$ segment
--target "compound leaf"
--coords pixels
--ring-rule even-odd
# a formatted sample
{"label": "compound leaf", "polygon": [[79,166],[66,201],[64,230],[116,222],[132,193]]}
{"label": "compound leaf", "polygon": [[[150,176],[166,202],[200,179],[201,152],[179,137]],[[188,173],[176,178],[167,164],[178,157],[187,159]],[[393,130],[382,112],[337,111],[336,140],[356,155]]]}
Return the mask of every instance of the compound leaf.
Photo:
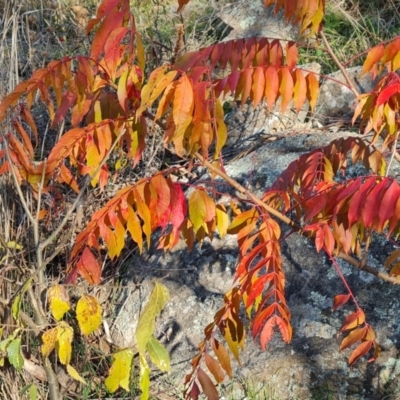
{"label": "compound leaf", "polygon": [[147,344],[153,335],[155,327],[155,319],[159,314],[166,304],[169,299],[169,293],[167,288],[163,285],[157,282],[156,282],[155,286],[148,302],[142,313],[137,326],[135,335],[138,349],[141,354],[145,354]]}

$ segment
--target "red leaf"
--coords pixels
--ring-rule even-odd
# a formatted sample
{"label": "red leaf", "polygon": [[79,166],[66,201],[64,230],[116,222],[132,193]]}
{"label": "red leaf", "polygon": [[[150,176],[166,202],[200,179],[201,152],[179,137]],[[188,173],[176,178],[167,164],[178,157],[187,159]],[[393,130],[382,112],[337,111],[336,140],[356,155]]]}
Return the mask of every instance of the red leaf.
{"label": "red leaf", "polygon": [[101,275],[101,268],[98,262],[88,247],[85,247],[83,252],[77,263],[76,267],[80,274],[91,284],[99,284]]}
{"label": "red leaf", "polygon": [[102,1],[97,11],[96,17],[99,19],[103,18],[105,16],[111,12],[113,8],[115,8],[120,2],[120,0],[106,0]]}
{"label": "red leaf", "polygon": [[104,46],[112,31],[122,26],[122,22],[125,15],[125,12],[114,12],[107,15],[101,24],[93,39],[91,49],[90,57],[95,60],[99,59],[98,58],[104,50]]}
{"label": "red leaf", "polygon": [[336,217],[336,215],[341,213],[340,209],[348,198],[350,197],[360,188],[361,184],[361,178],[358,178],[354,181],[353,181],[345,187],[344,188],[340,193],[336,200],[336,204],[334,212],[334,216]]}
{"label": "red leaf", "polygon": [[18,120],[14,120],[13,123],[14,127],[19,133],[19,134],[23,141],[24,147],[30,158],[34,159],[34,150],[32,144],[31,139],[26,131]]}
{"label": "red leaf", "polygon": [[391,84],[385,88],[380,92],[376,101],[376,106],[378,107],[384,103],[385,103],[394,95],[400,92],[400,83],[396,83],[398,84]]}
{"label": "red leaf", "polygon": [[325,247],[328,252],[328,254],[332,254],[334,250],[335,244],[335,240],[332,232],[329,226],[325,224],[323,227],[324,235],[324,243]]}
{"label": "red leaf", "polygon": [[63,120],[65,117],[68,111],[76,101],[76,94],[74,94],[68,91],[67,91],[63,94],[62,98],[61,103],[56,112],[53,120],[52,125],[53,127]]}
{"label": "red leaf", "polygon": [[349,364],[350,366],[354,364],[358,359],[364,355],[370,350],[372,345],[374,342],[374,340],[370,340],[362,343],[355,349],[349,358]]}
{"label": "red leaf", "polygon": [[362,214],[363,220],[365,227],[370,227],[374,221],[375,217],[377,217],[380,211],[380,205],[381,201],[382,193],[386,188],[387,183],[389,179],[386,177],[373,188],[368,194],[366,199],[365,204],[362,210]]}
{"label": "red leaf", "polygon": [[319,228],[316,233],[315,243],[318,254],[324,245],[324,232],[322,228]]}
{"label": "red leaf", "polygon": [[198,400],[198,397],[200,394],[201,393],[199,388],[196,382],[193,382],[193,384],[189,393],[189,397],[193,400]]}
{"label": "red leaf", "polygon": [[253,338],[255,338],[258,334],[265,320],[270,317],[275,310],[276,308],[276,303],[274,303],[263,309],[258,311],[255,317],[253,318],[252,327]]}
{"label": "red leaf", "polygon": [[[246,300],[246,308],[250,307],[254,302],[254,301],[263,291],[266,283],[270,281],[274,278],[274,274],[270,273],[269,274],[265,274],[253,282],[249,288],[250,292]],[[265,259],[264,262],[265,264]]]}
{"label": "red leaf", "polygon": [[304,221],[306,221],[310,220],[320,213],[324,208],[326,205],[328,199],[326,193],[321,193],[323,194],[316,195],[306,200],[304,203],[305,212],[304,217]]}
{"label": "red leaf", "polygon": [[266,351],[266,346],[271,340],[274,333],[274,326],[276,325],[278,317],[275,315],[268,320],[264,326],[262,331],[260,335],[260,344],[262,349]]}
{"label": "red leaf", "polygon": [[207,396],[208,400],[219,400],[219,396],[215,386],[214,384],[207,374],[199,367],[198,372],[198,379],[200,383],[205,395]]}
{"label": "red leaf", "polygon": [[335,296],[333,302],[332,310],[337,310],[347,303],[351,296],[350,294],[342,294]]}
{"label": "red leaf", "polygon": [[354,222],[358,221],[361,216],[361,213],[366,200],[367,194],[372,187],[374,186],[375,182],[375,178],[371,177],[365,181],[354,195],[350,202],[349,210],[348,215],[349,224],[352,226]]}

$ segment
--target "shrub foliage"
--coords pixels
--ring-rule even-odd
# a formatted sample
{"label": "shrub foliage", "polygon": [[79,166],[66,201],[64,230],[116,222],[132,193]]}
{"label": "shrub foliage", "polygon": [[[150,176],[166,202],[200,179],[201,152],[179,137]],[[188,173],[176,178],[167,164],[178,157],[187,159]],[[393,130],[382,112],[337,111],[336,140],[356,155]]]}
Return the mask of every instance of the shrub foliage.
{"label": "shrub foliage", "polygon": [[[375,46],[366,56],[361,74],[384,74],[372,92],[359,95],[353,121],[360,120],[361,133],[373,132],[373,139],[368,143],[362,136],[339,139],[300,157],[285,169],[271,187],[266,187],[260,199],[225,174],[222,152],[228,136],[221,99],[228,95],[257,106],[265,102],[270,110],[278,101],[283,112],[291,103],[298,112],[308,103],[312,113],[319,94],[319,77],[298,67],[298,47],[295,42],[261,38],[231,40],[177,56],[175,61],[152,69],[146,66],[145,51],[127,0],[104,0],[87,26],[87,34],[94,32],[89,56],[67,57],[53,61],[16,87],[0,104],[0,121],[8,124],[0,152],[0,173],[13,175],[26,211],[36,227],[36,274],[30,277],[19,292],[18,299],[38,283],[47,263],[41,255],[63,229],[84,191],[90,186],[108,192],[110,183],[125,167],[138,165],[148,144],[149,130],[156,125],[161,128],[163,144],[177,157],[189,163],[195,159],[248,197],[245,203],[233,198],[229,206],[219,202],[219,195],[199,184],[187,198],[182,183],[173,179],[171,167],[119,190],[102,208],[94,213],[86,227],[78,234],[70,253],[65,282],[75,284],[81,277],[91,284],[101,284],[104,252],[114,261],[121,253],[128,237],[142,250],[152,242],[155,230],[161,231],[157,246],[165,251],[171,250],[182,237],[189,247],[216,234],[237,234],[239,256],[233,288],[224,296],[224,303],[204,332],[205,336],[185,381],[185,398],[197,399],[202,390],[209,399],[219,398],[215,385],[205,370],[209,371],[218,384],[232,374],[231,357],[238,360],[246,335],[240,310],[243,305],[251,321],[251,333],[265,350],[277,327],[286,343],[292,339],[290,312],[285,295],[285,273],[282,267],[280,222],[315,242],[316,250],[325,252],[334,263],[340,257],[390,283],[398,283],[400,250],[388,256],[385,273],[366,264],[366,255],[374,233],[396,238],[400,232],[400,187],[382,153],[387,147],[397,158],[396,147],[399,131],[400,79],[396,71],[400,68],[400,38]],[[41,334],[43,362],[53,397],[57,395],[58,383],[51,380],[50,353],[57,348],[60,361],[74,379],[85,381],[70,364],[73,330],[63,318],[70,309],[68,296],[60,285],[49,289],[49,305],[57,325],[42,332],[39,306],[36,323]],[[149,397],[149,368],[146,355],[163,371],[169,370],[169,360],[164,348],[153,336],[155,318],[169,298],[165,288],[158,284],[139,324],[136,334],[142,398]],[[380,349],[373,330],[347,284],[348,292],[336,295],[333,308],[337,309],[352,299],[356,310],[346,317],[340,331],[346,334],[339,348],[354,347],[349,359],[351,365],[368,353],[372,361],[379,356]],[[266,6],[274,4],[276,12],[282,8],[287,20],[298,24],[302,33],[309,36],[323,35],[324,0],[298,1],[265,0]],[[61,196],[69,191],[76,192],[78,199],[50,238],[42,238],[40,229],[56,211],[54,203],[41,202],[43,196]],[[130,349],[116,353],[106,386],[111,393],[120,386],[127,389],[134,352]],[[93,297],[85,295],[77,303],[76,316],[81,332],[87,336],[101,324],[99,305]],[[38,103],[46,109],[52,128],[61,132],[54,144],[46,149],[35,112]],[[19,331],[15,331],[0,344],[15,368],[22,368]],[[349,161],[362,162],[369,172],[367,176],[345,177]],[[27,188],[32,192],[37,208],[32,213],[22,199]],[[14,318],[20,322],[19,303],[12,304]],[[179,10],[190,0],[179,0]],[[380,137],[383,144],[380,150],[376,145]],[[349,80],[348,87],[357,93]]]}

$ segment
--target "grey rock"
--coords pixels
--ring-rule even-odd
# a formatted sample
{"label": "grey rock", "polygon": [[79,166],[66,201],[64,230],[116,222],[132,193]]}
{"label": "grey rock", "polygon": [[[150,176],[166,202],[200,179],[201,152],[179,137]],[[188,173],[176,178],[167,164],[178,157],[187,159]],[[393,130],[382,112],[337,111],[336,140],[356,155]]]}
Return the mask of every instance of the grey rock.
{"label": "grey rock", "polygon": [[[374,364],[361,360],[351,370],[346,361],[352,350],[338,351],[342,336],[337,334],[345,317],[355,309],[351,303],[337,312],[330,311],[334,295],[346,292],[330,260],[316,252],[313,244],[301,236],[291,234],[282,244],[283,265],[287,280],[286,294],[291,311],[294,336],[291,344],[284,344],[277,331],[266,351],[261,350],[257,341],[247,337],[245,350],[241,354],[241,368],[235,363],[235,379],[220,386],[221,398],[244,399],[246,395],[241,382],[253,382],[256,387],[265,390],[276,399],[297,399],[328,398],[358,400],[365,399],[382,399],[385,395],[400,392],[400,365],[398,358],[400,347],[400,319],[398,311],[400,306],[400,288],[383,282],[353,268],[343,261],[338,263],[367,316],[368,323],[374,328],[382,348],[382,355]],[[112,327],[113,340],[120,346],[134,345],[134,332],[140,310],[149,297],[155,279],[160,280],[170,291],[171,299],[157,321],[156,335],[169,351],[172,362],[172,371],[170,375],[159,376],[155,384],[178,395],[185,374],[190,371],[189,361],[196,353],[197,346],[203,338],[203,328],[213,320],[214,313],[221,306],[224,294],[231,286],[237,258],[236,237],[227,236],[222,239],[217,237],[187,252],[182,241],[172,252],[164,253],[155,249],[155,244],[142,255],[132,255],[127,261],[123,284],[132,285],[132,290],[123,292],[121,299],[122,306]],[[305,152],[328,143],[339,136],[354,135],[355,133],[320,131],[283,137],[260,148],[254,153],[226,166],[227,173],[259,195],[269,186],[290,162]],[[385,257],[394,247],[383,238],[372,242],[368,263],[379,268],[384,262]],[[291,232],[283,226],[283,236]],[[221,182],[219,189],[225,188]]]}
{"label": "grey rock", "polygon": [[225,6],[218,14],[223,21],[233,29],[225,39],[226,40],[241,38],[256,37],[263,37],[290,40],[295,40],[299,39],[299,33],[298,28],[285,22],[282,11],[275,15],[274,12],[274,7],[263,7],[264,1],[260,0],[249,1],[239,0]]}
{"label": "grey rock", "polygon": [[[341,71],[337,71],[329,75],[323,81],[320,88],[320,95],[317,104],[315,118],[323,125],[330,122],[336,118],[342,118],[351,120],[355,107],[355,96],[351,90],[347,87],[347,83]],[[355,85],[359,93],[366,93],[373,90],[380,77],[373,79],[371,74],[366,74],[360,77],[362,67],[355,67],[351,68],[347,68],[346,71],[352,81]]]}

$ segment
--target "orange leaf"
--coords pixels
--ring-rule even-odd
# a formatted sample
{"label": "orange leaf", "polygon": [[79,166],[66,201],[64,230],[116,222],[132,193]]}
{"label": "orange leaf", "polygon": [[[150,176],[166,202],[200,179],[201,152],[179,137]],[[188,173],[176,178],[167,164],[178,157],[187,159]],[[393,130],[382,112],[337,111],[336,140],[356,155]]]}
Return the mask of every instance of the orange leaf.
{"label": "orange leaf", "polygon": [[344,322],[340,330],[342,332],[353,329],[362,324],[365,322],[365,316],[364,312],[360,309],[346,317]]}
{"label": "orange leaf", "polygon": [[260,344],[262,349],[264,350],[266,349],[266,345],[270,342],[274,333],[274,326],[276,325],[278,317],[275,315],[269,319],[264,326],[261,332],[260,337]]}
{"label": "orange leaf", "polygon": [[369,327],[365,326],[364,327],[358,328],[355,329],[350,332],[349,335],[344,338],[340,346],[340,351],[343,350],[357,342],[362,340],[365,336]]}
{"label": "orange leaf", "polygon": [[319,93],[319,82],[315,75],[314,74],[310,72],[306,77],[307,87],[307,98],[310,104],[311,110],[313,111],[315,107]]}
{"label": "orange leaf", "polygon": [[232,369],[229,355],[227,351],[223,345],[217,340],[213,338],[212,337],[211,342],[213,350],[219,361],[222,367],[230,378],[232,378]]}
{"label": "orange leaf", "polygon": [[214,358],[210,356],[208,352],[206,352],[204,358],[205,363],[208,369],[212,374],[217,382],[217,383],[221,383],[224,379],[224,374],[219,364]]}
{"label": "orange leaf", "polygon": [[288,67],[283,67],[279,72],[280,83],[279,88],[279,92],[281,96],[282,100],[281,101],[281,108],[282,114],[286,109],[290,101],[292,100],[293,96],[293,80],[292,76]]}
{"label": "orange leaf", "polygon": [[255,67],[252,79],[253,81],[251,91],[252,89],[252,94],[251,94],[253,106],[256,107],[260,102],[264,94],[265,90],[265,81],[264,68],[260,67]]}
{"label": "orange leaf", "polygon": [[299,112],[303,105],[307,97],[307,87],[306,80],[303,73],[300,69],[296,69],[294,72],[294,79],[295,83],[293,91],[293,96],[294,104],[296,108],[297,112]]}
{"label": "orange leaf", "polygon": [[273,66],[269,66],[265,71],[265,97],[267,101],[268,108],[271,112],[271,110],[275,103],[278,95],[279,89],[279,78],[277,70],[277,68]]}
{"label": "orange leaf", "polygon": [[350,294],[345,294],[347,295],[341,294],[336,296],[335,295],[333,302],[332,310],[336,310],[340,308],[347,303],[351,296]]}
{"label": "orange leaf", "polygon": [[278,316],[276,316],[276,322],[278,326],[282,336],[283,340],[287,343],[289,343],[291,341],[292,335],[292,328],[290,324],[280,317]]}
{"label": "orange leaf", "polygon": [[290,70],[291,69],[295,68],[297,63],[298,57],[298,49],[295,42],[291,41],[288,41],[286,45],[286,63]]}
{"label": "orange leaf", "polygon": [[384,46],[381,44],[369,50],[366,60],[364,62],[362,70],[360,75],[362,76],[364,74],[372,70],[372,76],[374,80],[377,74],[377,69],[376,65],[383,56],[384,54]]}
{"label": "orange leaf", "polygon": [[182,136],[192,120],[193,102],[193,90],[192,85],[186,74],[182,74],[177,84],[174,94],[174,98],[172,115],[175,126],[175,130],[173,135],[173,139]]}
{"label": "orange leaf", "polygon": [[374,342],[373,340],[369,340],[360,344],[353,352],[349,358],[349,364],[350,366],[354,364],[358,359],[364,355],[370,350],[372,345]]}
{"label": "orange leaf", "polygon": [[189,215],[195,231],[196,233],[201,227],[206,225],[204,224],[214,219],[216,214],[215,205],[214,201],[209,197],[207,193],[203,190],[196,189],[189,198]]}

